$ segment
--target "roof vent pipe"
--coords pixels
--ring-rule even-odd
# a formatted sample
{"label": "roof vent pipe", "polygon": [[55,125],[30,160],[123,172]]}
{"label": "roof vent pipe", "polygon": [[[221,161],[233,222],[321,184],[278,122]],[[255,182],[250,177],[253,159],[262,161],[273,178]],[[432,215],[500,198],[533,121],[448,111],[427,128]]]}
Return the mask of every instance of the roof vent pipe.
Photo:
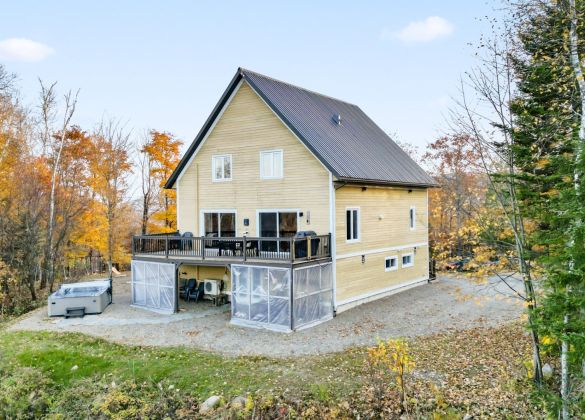
{"label": "roof vent pipe", "polygon": [[339,125],[341,125],[342,119],[341,120],[341,116],[340,114],[336,114],[334,118],[335,122]]}

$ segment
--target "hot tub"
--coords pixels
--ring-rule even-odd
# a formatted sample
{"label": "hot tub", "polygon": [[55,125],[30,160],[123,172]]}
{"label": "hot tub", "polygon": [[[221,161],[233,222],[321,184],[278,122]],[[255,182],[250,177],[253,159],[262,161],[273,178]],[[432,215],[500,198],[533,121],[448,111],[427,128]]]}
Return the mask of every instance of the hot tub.
{"label": "hot tub", "polygon": [[60,289],[50,295],[48,299],[48,314],[50,317],[55,316],[69,316],[83,314],[100,314],[112,302],[110,280],[99,280],[97,281],[67,284],[62,285]]}

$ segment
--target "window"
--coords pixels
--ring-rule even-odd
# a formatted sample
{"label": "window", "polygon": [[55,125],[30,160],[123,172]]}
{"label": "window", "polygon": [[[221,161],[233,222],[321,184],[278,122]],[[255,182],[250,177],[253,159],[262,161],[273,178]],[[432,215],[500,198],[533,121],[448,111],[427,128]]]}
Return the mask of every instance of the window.
{"label": "window", "polygon": [[359,208],[347,208],[346,211],[346,238],[347,242],[355,242],[359,241]]}
{"label": "window", "polygon": [[398,266],[397,263],[398,259],[397,256],[392,256],[390,257],[386,257],[385,262],[385,272],[397,270]]}
{"label": "window", "polygon": [[235,221],[236,217],[235,213],[221,212],[204,212],[204,236],[209,237],[236,237],[236,232]]}
{"label": "window", "polygon": [[[278,238],[293,237],[297,233],[298,227],[298,212],[286,211],[260,211],[258,214],[258,232],[260,237],[265,238]],[[273,251],[290,252],[290,243],[285,241],[276,241],[262,240],[260,243],[260,251]]]}
{"label": "window", "polygon": [[264,151],[260,152],[260,175],[262,179],[279,179],[283,178],[283,150],[275,150],[273,151]]}
{"label": "window", "polygon": [[214,182],[231,181],[232,177],[232,155],[219,155],[212,157],[212,176]]}
{"label": "window", "polygon": [[413,266],[413,260],[414,256],[413,253],[409,253],[407,254],[403,254],[402,257],[402,267],[404,268]]}
{"label": "window", "polygon": [[411,230],[413,230],[415,229],[415,225],[416,211],[414,206],[412,206],[411,208],[410,206],[409,217],[409,225]]}

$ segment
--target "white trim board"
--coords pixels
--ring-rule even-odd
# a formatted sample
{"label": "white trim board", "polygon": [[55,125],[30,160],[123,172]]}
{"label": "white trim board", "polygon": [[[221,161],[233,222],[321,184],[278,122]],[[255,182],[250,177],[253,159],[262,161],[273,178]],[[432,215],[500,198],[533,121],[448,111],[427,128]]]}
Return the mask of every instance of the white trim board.
{"label": "white trim board", "polygon": [[335,257],[337,260],[355,257],[365,255],[375,254],[389,252],[394,251],[398,251],[411,248],[428,246],[428,242],[417,243],[409,244],[398,246],[363,251],[337,255]]}
{"label": "white trim board", "polygon": [[333,300],[333,307],[336,308],[336,239],[336,202],[335,189],[333,183],[333,176],[331,172],[329,172],[329,207],[330,212],[329,216],[330,228],[330,250],[332,258],[332,270]]}
{"label": "white trim board", "polygon": [[349,298],[338,302],[336,308],[336,314],[352,308],[356,306],[389,296],[416,286],[428,283],[428,277],[421,277],[411,281],[388,287],[371,292]]}

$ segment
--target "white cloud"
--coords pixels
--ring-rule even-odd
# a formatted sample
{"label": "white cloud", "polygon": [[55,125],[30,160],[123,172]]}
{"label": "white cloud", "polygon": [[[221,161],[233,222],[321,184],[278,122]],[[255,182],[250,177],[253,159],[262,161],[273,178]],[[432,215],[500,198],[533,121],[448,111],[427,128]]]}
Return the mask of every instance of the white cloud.
{"label": "white cloud", "polygon": [[33,62],[42,60],[54,53],[54,50],[48,46],[38,42],[23,38],[11,38],[0,41],[0,59],[15,61]]}
{"label": "white cloud", "polygon": [[437,16],[430,16],[423,20],[411,22],[397,33],[389,31],[386,27],[381,31],[381,39],[384,40],[391,38],[396,38],[404,42],[428,42],[438,38],[448,36],[453,32],[454,28],[452,24],[444,18]]}

